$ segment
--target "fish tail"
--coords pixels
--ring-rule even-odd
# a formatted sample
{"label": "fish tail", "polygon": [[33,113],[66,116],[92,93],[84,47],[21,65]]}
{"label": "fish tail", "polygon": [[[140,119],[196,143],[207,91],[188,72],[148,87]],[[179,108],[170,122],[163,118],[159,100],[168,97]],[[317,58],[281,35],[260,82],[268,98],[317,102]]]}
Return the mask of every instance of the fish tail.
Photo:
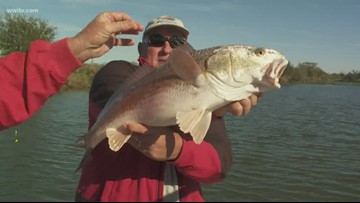
{"label": "fish tail", "polygon": [[77,168],[76,167],[75,173],[77,172],[85,166],[90,162],[91,162],[92,158],[91,152],[90,150],[86,150],[85,154],[80,162],[80,163]]}

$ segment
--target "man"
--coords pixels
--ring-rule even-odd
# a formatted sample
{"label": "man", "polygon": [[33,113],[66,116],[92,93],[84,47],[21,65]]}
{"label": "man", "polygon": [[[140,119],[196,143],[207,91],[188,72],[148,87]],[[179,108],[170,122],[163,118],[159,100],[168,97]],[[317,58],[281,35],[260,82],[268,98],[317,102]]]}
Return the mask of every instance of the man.
{"label": "man", "polygon": [[[250,110],[251,105],[256,103],[257,97],[253,96],[242,103],[236,102],[216,111],[216,116],[213,116],[209,131],[201,144],[195,144],[189,135],[181,132],[177,126],[161,127],[149,127],[138,124],[128,124],[128,129],[133,132],[128,142],[117,152],[110,150],[106,139],[99,143],[92,153],[93,160],[83,168],[76,196],[76,201],[204,201],[200,184],[209,184],[222,181],[232,166],[232,153],[230,141],[226,135],[224,121],[222,117],[226,112],[230,111],[235,115],[246,113]],[[150,21],[144,30],[142,42],[138,44],[139,58],[140,65],[146,63],[154,67],[158,67],[165,63],[174,48],[174,41],[179,42],[186,40],[189,32],[181,20],[167,16],[161,16]],[[99,71],[95,77],[89,94],[89,129],[95,122],[97,117],[114,91],[137,67],[127,61],[112,61]]]}
{"label": "man", "polygon": [[80,33],[73,37],[64,39],[51,43],[41,40],[37,40],[32,42],[27,53],[16,52],[0,58],[0,85],[1,89],[0,98],[0,130],[11,127],[25,121],[39,110],[47,100],[51,96],[56,93],[67,80],[68,75],[78,68],[82,66],[84,62],[91,58],[102,56],[114,46],[129,46],[134,44],[134,41],[130,39],[118,39],[114,37],[119,33],[132,34],[137,34],[144,29],[141,24],[135,21],[125,13],[115,12],[105,12],[100,14],[87,25]]}

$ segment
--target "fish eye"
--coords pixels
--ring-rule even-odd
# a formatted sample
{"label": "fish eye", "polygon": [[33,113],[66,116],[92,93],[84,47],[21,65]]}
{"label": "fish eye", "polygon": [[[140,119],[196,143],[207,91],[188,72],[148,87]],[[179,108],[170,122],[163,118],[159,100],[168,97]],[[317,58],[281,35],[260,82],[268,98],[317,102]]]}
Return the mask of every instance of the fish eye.
{"label": "fish eye", "polygon": [[255,50],[255,54],[258,56],[262,56],[265,55],[266,52],[264,48],[259,48]]}

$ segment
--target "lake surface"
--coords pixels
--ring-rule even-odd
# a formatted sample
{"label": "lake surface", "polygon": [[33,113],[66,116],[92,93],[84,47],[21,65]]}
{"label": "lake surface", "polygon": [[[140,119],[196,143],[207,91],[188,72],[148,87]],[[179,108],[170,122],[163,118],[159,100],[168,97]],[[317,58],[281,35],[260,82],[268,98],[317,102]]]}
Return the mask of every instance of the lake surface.
{"label": "lake surface", "polygon": [[[212,185],[203,185],[203,192],[207,201],[360,201],[360,85],[299,85],[283,86],[281,89],[267,92],[247,116],[238,117],[226,116],[226,124],[229,135],[232,141],[234,162],[230,173],[223,182]],[[87,92],[66,92],[55,95],[47,103],[34,117],[22,124],[0,132],[0,201],[74,201],[74,192],[78,182],[79,174],[74,172],[84,152],[73,146],[74,141],[87,130],[87,103],[88,97]],[[19,142],[15,143],[15,129],[19,132]]]}

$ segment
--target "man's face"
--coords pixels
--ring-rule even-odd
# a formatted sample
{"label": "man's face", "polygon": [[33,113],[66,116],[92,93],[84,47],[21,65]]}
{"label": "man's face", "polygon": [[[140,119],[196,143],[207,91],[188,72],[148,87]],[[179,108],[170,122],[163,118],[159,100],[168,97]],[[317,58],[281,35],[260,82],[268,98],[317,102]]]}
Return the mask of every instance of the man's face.
{"label": "man's face", "polygon": [[[155,46],[144,43],[143,48],[144,49],[142,57],[152,66],[157,67],[159,67],[165,63],[168,59],[172,51],[172,47],[171,47],[169,42],[165,40],[165,43],[161,46]],[[167,38],[171,37],[176,36],[180,37],[184,39],[183,35],[177,30],[171,27],[167,27],[163,27],[155,28],[149,32],[145,38],[144,37],[144,42],[148,42],[149,36],[156,34],[158,34],[162,35]]]}

